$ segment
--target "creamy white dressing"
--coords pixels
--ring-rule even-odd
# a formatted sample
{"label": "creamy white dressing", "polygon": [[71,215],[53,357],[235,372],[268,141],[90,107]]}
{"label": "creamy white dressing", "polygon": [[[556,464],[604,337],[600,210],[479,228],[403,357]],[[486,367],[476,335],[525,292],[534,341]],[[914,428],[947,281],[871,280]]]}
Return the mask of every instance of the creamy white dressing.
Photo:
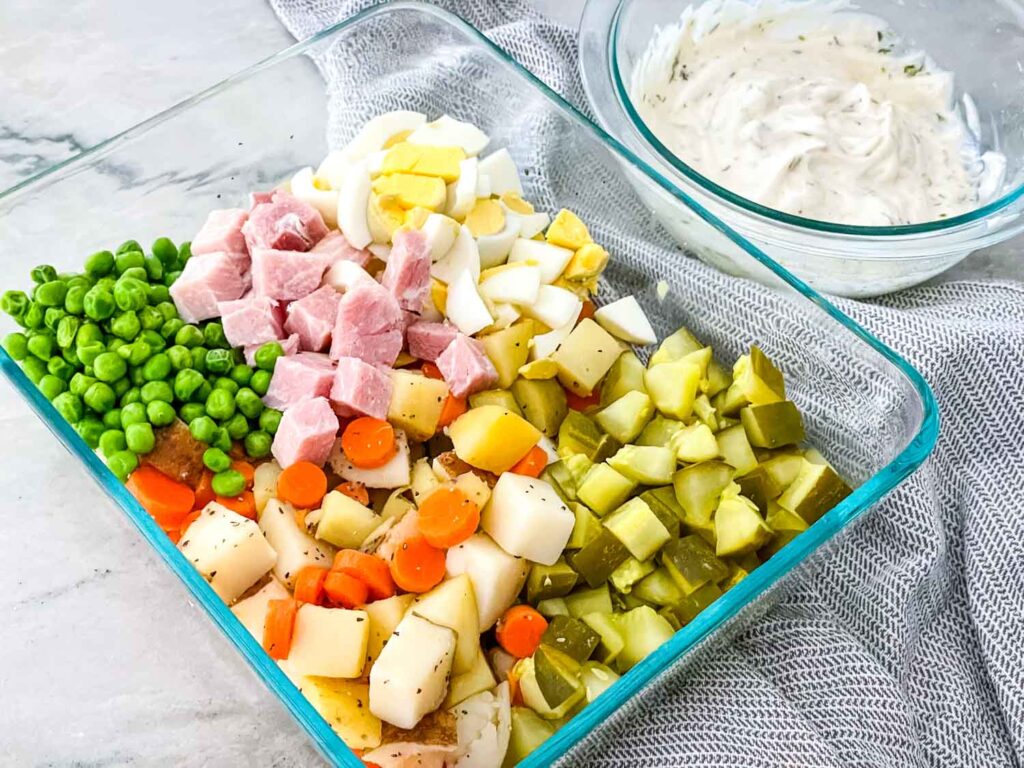
{"label": "creamy white dressing", "polygon": [[771,208],[807,218],[854,225],[902,225],[951,217],[976,208],[981,194],[993,195],[1002,158],[993,152],[980,157],[976,140],[953,106],[953,77],[921,53],[895,54],[896,36],[882,19],[851,11],[847,2],[819,2],[713,0],[687,9],[677,24],[658,30],[634,71],[631,95],[643,120],[663,144],[681,160],[726,189]]}

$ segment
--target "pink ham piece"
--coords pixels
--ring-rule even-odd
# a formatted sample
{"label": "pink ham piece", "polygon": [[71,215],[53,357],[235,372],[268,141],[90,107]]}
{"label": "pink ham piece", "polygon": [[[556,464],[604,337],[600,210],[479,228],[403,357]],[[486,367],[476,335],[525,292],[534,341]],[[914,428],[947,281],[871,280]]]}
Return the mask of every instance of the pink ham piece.
{"label": "pink ham piece", "polygon": [[342,416],[369,416],[384,420],[387,416],[393,388],[390,376],[383,370],[356,358],[346,357],[338,361],[330,396],[335,412]]}
{"label": "pink ham piece", "polygon": [[462,397],[490,388],[497,382],[498,376],[496,369],[484,351],[482,344],[460,332],[437,358],[436,363],[453,396]]}
{"label": "pink ham piece", "polygon": [[420,230],[407,230],[394,233],[393,245],[380,283],[394,295],[401,309],[416,313],[422,312],[430,285],[430,254],[425,235]]}
{"label": "pink ham piece", "polygon": [[409,325],[406,332],[406,340],[409,354],[419,359],[428,361],[435,362],[440,354],[446,349],[459,333],[457,327],[444,323],[421,321]]}
{"label": "pink ham piece", "polygon": [[282,328],[280,307],[277,301],[268,297],[249,294],[238,300],[218,303],[218,309],[226,338],[233,347],[259,346],[266,342],[280,339],[285,335]]}
{"label": "pink ham piece", "polygon": [[336,321],[341,296],[331,285],[325,285],[304,297],[289,304],[284,329],[299,336],[300,345],[303,350],[318,352],[323,350],[330,342],[332,332]]}
{"label": "pink ham piece", "polygon": [[350,261],[356,263],[364,268],[372,257],[372,253],[365,249],[357,249],[352,246],[340,231],[336,230],[330,232],[309,251],[323,255],[329,264],[333,264],[338,261]]}
{"label": "pink ham piece", "polygon": [[198,255],[221,251],[229,253],[247,255],[248,251],[242,229],[248,218],[248,211],[236,208],[214,210],[210,212],[203,226],[191,242],[191,254]]}
{"label": "pink ham piece", "polygon": [[278,358],[274,370],[269,387],[263,398],[264,405],[281,410],[286,410],[302,400],[317,397],[327,397],[330,393],[334,378],[334,364],[327,356],[319,353],[302,352],[297,354]]}
{"label": "pink ham piece", "polygon": [[190,324],[219,316],[218,302],[236,300],[244,293],[245,285],[242,277],[236,267],[231,254],[224,252],[214,252],[192,257],[188,260],[182,273],[168,290],[182,319]]}
{"label": "pink ham piece", "polygon": [[[299,338],[297,334],[293,334],[285,339],[278,339],[286,356],[294,355],[299,352],[300,348]],[[255,365],[255,353],[263,344],[258,344],[254,345],[246,345],[243,350],[246,362],[251,366]]]}
{"label": "pink ham piece", "polygon": [[306,252],[265,249],[257,249],[252,252],[252,287],[255,294],[283,301],[289,301],[302,298],[316,290],[319,286],[324,272],[328,266],[322,255]]}
{"label": "pink ham piece", "polygon": [[271,202],[275,191],[271,190],[272,191],[261,192],[255,191],[250,193],[250,210],[254,209],[257,206],[262,204]]}
{"label": "pink ham piece", "polygon": [[307,251],[327,235],[328,230],[320,214],[316,209],[286,192],[279,190],[274,192],[270,201],[255,204],[242,230],[250,252],[258,248],[289,251]]}
{"label": "pink ham piece", "polygon": [[370,364],[391,366],[401,351],[403,340],[403,315],[394,297],[380,285],[372,282],[360,282],[344,294],[339,304],[336,323],[332,335],[330,357],[336,360],[346,357],[356,357]]}
{"label": "pink ham piece", "polygon": [[339,421],[327,399],[322,396],[300,401],[287,410],[282,417],[273,441],[271,450],[272,454],[283,469],[299,461],[308,461],[318,465],[324,464],[328,458],[339,428]]}

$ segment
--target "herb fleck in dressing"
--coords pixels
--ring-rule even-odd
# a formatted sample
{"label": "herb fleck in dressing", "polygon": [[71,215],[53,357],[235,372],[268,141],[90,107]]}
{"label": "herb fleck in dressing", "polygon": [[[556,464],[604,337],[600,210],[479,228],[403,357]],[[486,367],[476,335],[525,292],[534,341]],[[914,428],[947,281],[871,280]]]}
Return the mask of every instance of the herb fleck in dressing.
{"label": "herb fleck in dressing", "polygon": [[752,5],[731,0],[714,0],[686,10],[678,23],[657,32],[633,74],[632,96],[645,123],[670,151],[715,183],[766,206],[803,217],[855,225],[901,225],[952,217],[976,207],[987,158],[979,158],[976,142],[953,107],[953,77],[921,54],[897,55],[891,50],[895,36],[881,19],[848,10],[846,2],[808,4],[767,0]]}

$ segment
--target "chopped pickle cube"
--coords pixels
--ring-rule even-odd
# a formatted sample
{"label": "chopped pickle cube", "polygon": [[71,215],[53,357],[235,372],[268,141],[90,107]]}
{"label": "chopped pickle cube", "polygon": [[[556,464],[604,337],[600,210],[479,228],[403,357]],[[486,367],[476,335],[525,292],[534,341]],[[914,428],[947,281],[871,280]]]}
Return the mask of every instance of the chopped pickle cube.
{"label": "chopped pickle cube", "polygon": [[655,353],[653,353],[649,361],[649,367],[653,367],[659,364],[676,361],[691,353],[701,350],[705,345],[696,338],[689,330],[684,327],[664,339]]}
{"label": "chopped pickle cube", "polygon": [[735,468],[736,474],[743,475],[753,470],[757,465],[757,461],[742,425],[736,425],[720,431],[716,436],[719,449],[719,454],[725,462]]}
{"label": "chopped pickle cube", "polygon": [[559,460],[547,466],[540,478],[553,487],[562,499],[567,504],[573,501],[576,497],[576,484],[574,478],[566,466],[564,460]]}
{"label": "chopped pickle cube", "polygon": [[685,512],[679,504],[672,485],[666,485],[661,487],[649,489],[639,496],[651,509],[669,533],[672,538],[678,538],[681,520],[685,517]]}
{"label": "chopped pickle cube", "polygon": [[702,394],[695,399],[693,412],[713,433],[719,429],[716,409],[712,406],[708,394]]}
{"label": "chopped pickle cube", "polygon": [[572,477],[576,488],[582,483],[586,475],[590,470],[594,463],[588,456],[581,454],[573,454],[563,459],[566,468]]}
{"label": "chopped pickle cube", "polygon": [[698,589],[675,605],[674,612],[682,625],[688,624],[701,612],[717,600],[723,593],[720,587],[714,583],[708,583]]}
{"label": "chopped pickle cube", "polygon": [[622,594],[629,594],[636,583],[654,571],[656,566],[652,560],[640,561],[632,556],[625,561],[613,572],[609,578],[611,585]]}
{"label": "chopped pickle cube", "polygon": [[618,507],[626,500],[636,487],[636,482],[626,477],[604,462],[593,465],[577,488],[577,499],[585,504],[598,515],[602,517]]}
{"label": "chopped pickle cube", "polygon": [[732,375],[716,360],[713,359],[709,362],[707,371],[706,378],[702,379],[700,387],[705,396],[710,398],[728,389],[733,380]]}
{"label": "chopped pickle cube", "polygon": [[674,633],[674,629],[669,622],[652,608],[645,605],[629,611],[617,617],[616,621],[620,628],[626,643],[616,660],[616,665],[620,671],[625,672],[634,666],[670,639]]}
{"label": "chopped pickle cube", "polygon": [[601,641],[601,636],[581,620],[567,616],[556,616],[550,621],[547,629],[542,637],[541,644],[555,649],[569,656],[577,662],[583,662],[588,660]]}
{"label": "chopped pickle cube", "polygon": [[659,606],[668,606],[675,605],[684,598],[683,592],[678,586],[666,567],[660,566],[633,586],[631,594],[640,599]]}
{"label": "chopped pickle cube", "polygon": [[592,459],[597,451],[603,436],[601,431],[597,424],[584,414],[571,409],[566,415],[558,430],[558,446],[559,454],[563,457],[574,454],[582,454]]}
{"label": "chopped pickle cube", "polygon": [[593,661],[587,661],[581,666],[581,679],[586,689],[586,698],[588,703],[593,701],[619,679],[619,675],[604,664]]}
{"label": "chopped pickle cube", "polygon": [[603,521],[605,527],[614,534],[637,560],[646,560],[654,555],[672,537],[647,504],[638,497],[629,500],[617,509]]}
{"label": "chopped pickle cube", "polygon": [[554,725],[538,716],[534,711],[526,707],[512,707],[511,714],[511,731],[506,758],[506,765],[515,765],[524,760],[555,732]]}
{"label": "chopped pickle cube", "polygon": [[714,459],[719,456],[719,445],[713,432],[705,423],[700,422],[684,427],[673,434],[669,445],[678,461],[686,463],[697,463]]}
{"label": "chopped pickle cube", "polygon": [[[629,552],[617,537],[608,530],[602,527],[598,535],[579,550],[567,556],[572,568],[579,573],[591,588],[599,588],[605,586],[608,579],[617,567],[629,557]],[[572,612],[572,605],[570,601],[570,612]]]}
{"label": "chopped pickle cube", "polygon": [[626,393],[596,413],[594,418],[597,423],[604,431],[623,443],[629,443],[637,437],[654,414],[654,403],[646,393],[641,390]]}
{"label": "chopped pickle cube", "polygon": [[[749,355],[740,356],[733,368],[733,381],[720,403],[715,403],[720,413],[727,415],[733,415],[742,407],[749,404],[758,405],[767,404],[785,400],[785,388],[782,374],[761,351],[758,347],[753,346]],[[722,397],[721,393],[716,397]]]}
{"label": "chopped pickle cube", "polygon": [[802,532],[809,527],[807,522],[797,514],[782,507],[777,503],[773,501],[769,501],[767,507],[766,523],[774,532],[789,531]]}
{"label": "chopped pickle cube", "polygon": [[747,406],[740,410],[741,423],[745,430],[749,441],[752,446],[763,448],[775,448],[802,442],[805,436],[801,415],[792,401],[780,401],[775,403]]}
{"label": "chopped pickle cube", "polygon": [[556,710],[569,701],[578,701],[583,698],[583,690],[578,673],[579,664],[565,653],[541,644],[533,655],[537,685],[546,702],[551,709]]}
{"label": "chopped pickle cube", "polygon": [[757,550],[767,542],[773,533],[759,513],[755,504],[740,494],[738,485],[732,484],[723,494],[715,515],[716,553],[719,557],[736,555]]}
{"label": "chopped pickle cube", "polygon": [[672,450],[666,447],[626,445],[607,460],[608,464],[621,474],[638,483],[646,485],[663,485],[671,482],[673,474],[677,467],[676,458]]}
{"label": "chopped pickle cube", "polygon": [[661,555],[662,562],[682,592],[686,595],[692,594],[695,590],[707,583],[716,583],[727,578],[729,574],[728,566],[723,562],[703,539],[695,535],[690,535],[668,543],[663,549]]}
{"label": "chopped pickle cube", "polygon": [[600,404],[605,407],[630,392],[644,392],[644,365],[632,351],[625,351],[614,363],[608,373],[602,386]]}
{"label": "chopped pickle cube", "polygon": [[648,369],[645,374],[645,386],[657,410],[667,416],[682,420],[687,419],[691,414],[700,379],[700,368],[695,364],[684,359],[672,362],[662,363]]}
{"label": "chopped pickle cube", "polygon": [[[540,686],[537,676],[536,656],[521,659],[513,669],[513,674],[517,676],[524,703],[544,719],[557,720],[565,716],[585,695],[582,684],[577,681],[578,687],[565,698],[558,701],[557,706],[551,706]],[[561,683],[569,683],[571,679],[557,680],[558,676],[553,666],[544,668],[545,687],[554,699],[558,699],[564,690]],[[559,667],[558,672],[562,671]]]}
{"label": "chopped pickle cube", "polygon": [[564,598],[570,615],[576,618],[580,618],[590,613],[596,612],[611,613],[613,609],[608,584],[603,582],[600,586],[585,590],[577,590]]}
{"label": "chopped pickle cube", "polygon": [[798,536],[802,532],[789,530],[784,530],[776,533],[767,544],[760,549],[757,554],[764,560],[768,560],[789,543]]}
{"label": "chopped pickle cube", "polygon": [[778,497],[784,488],[776,484],[774,480],[761,464],[755,469],[743,476],[736,478],[736,481],[739,485],[743,496],[751,500],[762,513],[767,513],[770,501]]}
{"label": "chopped pickle cube", "polygon": [[553,565],[547,566],[537,563],[532,564],[526,583],[528,603],[535,604],[542,600],[557,597],[562,597],[571,592],[578,580],[578,575],[566,562],[563,558],[559,558]]}
{"label": "chopped pickle cube", "polygon": [[646,425],[634,442],[639,445],[668,446],[673,435],[685,426],[683,422],[665,417],[660,414],[656,414]]}
{"label": "chopped pickle cube", "polygon": [[683,522],[706,522],[711,520],[712,515],[718,504],[721,494],[732,480],[734,470],[724,462],[710,461],[693,465],[677,471],[672,479],[676,498],[684,512]]}
{"label": "chopped pickle cube", "polygon": [[799,453],[789,449],[780,451],[772,451],[769,458],[760,458],[760,467],[768,476],[774,485],[782,490],[789,486],[797,477],[803,464],[803,458]]}
{"label": "chopped pickle cube", "polygon": [[623,350],[623,346],[613,337],[589,317],[579,323],[550,357],[559,367],[559,379],[566,388],[578,395],[585,397],[591,394],[610,369]]}
{"label": "chopped pickle cube", "polygon": [[853,491],[828,465],[813,464],[804,460],[800,471],[793,483],[785,490],[778,500],[779,505],[797,514],[810,524],[816,521],[829,510],[835,506]]}
{"label": "chopped pickle cube", "polygon": [[539,613],[546,618],[550,619],[559,615],[569,616],[569,611],[566,603],[563,598],[552,598],[538,602],[536,607]]}
{"label": "chopped pickle cube", "polygon": [[608,611],[587,613],[581,617],[583,622],[600,636],[600,643],[593,655],[600,662],[606,664],[612,664],[625,646],[625,639],[618,625],[616,615],[611,612],[610,602]]}
{"label": "chopped pickle cube", "polygon": [[553,380],[530,380],[518,378],[512,383],[511,391],[525,418],[546,436],[554,437],[558,434],[559,428],[569,409],[565,391],[559,383]]}
{"label": "chopped pickle cube", "polygon": [[598,518],[583,504],[570,501],[569,508],[574,512],[575,521],[572,533],[566,546],[566,550],[578,550],[588,545],[600,535],[603,529]]}

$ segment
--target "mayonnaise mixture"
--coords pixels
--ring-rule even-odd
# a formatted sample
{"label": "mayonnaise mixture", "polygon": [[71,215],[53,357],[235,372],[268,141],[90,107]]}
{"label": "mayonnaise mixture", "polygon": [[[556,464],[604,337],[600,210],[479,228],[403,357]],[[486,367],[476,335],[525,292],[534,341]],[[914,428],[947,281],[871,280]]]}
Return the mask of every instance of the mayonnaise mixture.
{"label": "mayonnaise mixture", "polygon": [[893,225],[917,223],[955,216],[977,207],[980,193],[993,194],[992,173],[999,174],[1002,157],[990,152],[980,157],[975,139],[953,107],[953,74],[940,69],[922,53],[895,54],[896,36],[880,18],[850,11],[847,2],[819,2],[713,0],[685,10],[679,23],[658,31],[634,71],[631,95],[643,120],[666,147],[694,169],[729,190],[767,206],[806,218],[856,225]]}

